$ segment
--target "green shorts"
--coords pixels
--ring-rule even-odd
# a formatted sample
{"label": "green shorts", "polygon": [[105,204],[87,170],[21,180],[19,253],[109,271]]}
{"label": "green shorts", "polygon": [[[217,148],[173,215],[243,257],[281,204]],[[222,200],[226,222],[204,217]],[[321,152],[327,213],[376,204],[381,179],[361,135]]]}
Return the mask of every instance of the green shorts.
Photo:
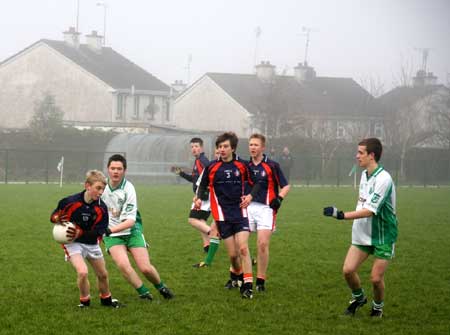
{"label": "green shorts", "polygon": [[112,236],[104,237],[103,240],[105,244],[106,250],[108,253],[110,248],[116,245],[123,245],[127,247],[127,249],[142,247],[147,248],[148,245],[143,234],[139,231],[132,232],[128,235],[116,236]]}
{"label": "green shorts", "polygon": [[356,247],[362,251],[368,254],[373,255],[377,258],[389,260],[393,258],[394,257],[395,243],[391,243],[393,244],[387,244],[371,246],[352,244]]}

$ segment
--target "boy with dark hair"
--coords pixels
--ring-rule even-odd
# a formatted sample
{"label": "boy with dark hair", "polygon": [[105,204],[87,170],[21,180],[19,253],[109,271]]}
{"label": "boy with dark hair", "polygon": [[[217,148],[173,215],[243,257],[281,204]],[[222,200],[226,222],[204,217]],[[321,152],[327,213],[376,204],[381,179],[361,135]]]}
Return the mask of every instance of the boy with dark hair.
{"label": "boy with dark hair", "polygon": [[367,303],[367,299],[361,285],[360,279],[357,271],[364,261],[371,255],[375,257],[371,272],[371,280],[373,288],[373,296],[372,307],[370,315],[374,317],[381,318],[383,314],[385,285],[384,280],[384,275],[390,261],[394,256],[394,249],[397,236],[396,199],[394,182],[388,172],[378,163],[382,153],[382,143],[376,138],[368,138],[359,142],[356,157],[360,167],[366,169],[362,172],[359,190],[359,197],[355,211],[343,212],[334,207],[326,207],[323,211],[324,215],[334,217],[339,220],[348,219],[354,219],[352,229],[352,243],[347,253],[343,267],[343,275],[352,293],[352,299],[344,314],[353,316],[358,309]]}
{"label": "boy with dark hair", "polygon": [[[206,223],[210,213],[210,204],[209,200],[206,196],[202,202],[200,207],[196,207],[194,203],[192,203],[188,221],[192,227],[196,229],[200,232],[203,242],[203,246],[204,252],[208,253],[210,247],[212,248],[211,253],[213,258],[219,246],[219,240],[216,238],[211,236],[212,240],[211,242],[209,234],[211,229]],[[194,195],[197,190],[197,181],[204,170],[210,163],[205,154],[203,148],[203,141],[200,137],[195,137],[190,140],[191,152],[195,159],[191,174],[188,174],[178,167],[172,167],[172,171],[181,177],[192,183]]]}
{"label": "boy with dark hair", "polygon": [[142,222],[137,203],[137,198],[134,186],[125,178],[125,174],[127,165],[126,159],[121,155],[114,155],[109,158],[107,167],[109,176],[108,183],[102,197],[108,208],[109,216],[109,225],[106,230],[104,240],[105,246],[124,277],[136,290],[140,298],[149,300],[153,300],[153,296],[138,275],[132,266],[128,257],[128,252],[130,253],[140,271],[154,286],[165,299],[170,299],[174,297],[172,293],[161,280],[158,272],[155,267],[151,264],[147,249],[148,245],[143,234]]}
{"label": "boy with dark hair", "polygon": [[[239,159],[235,153],[238,142],[237,136],[231,132],[226,132],[219,136],[216,141],[216,146],[219,150],[220,158],[209,165],[203,174],[197,193],[201,196],[208,188],[210,193],[211,209],[213,216],[218,228],[220,235],[224,242],[228,252],[232,266],[230,273],[232,280],[237,281],[240,275],[243,275],[243,284],[241,288],[241,297],[251,299],[253,296],[253,281],[251,260],[248,247],[249,227],[246,208],[258,190],[256,186],[253,188],[251,194],[245,194],[245,183],[253,184],[250,178],[246,162]],[[201,205],[201,199],[197,196],[194,200],[198,207]]]}

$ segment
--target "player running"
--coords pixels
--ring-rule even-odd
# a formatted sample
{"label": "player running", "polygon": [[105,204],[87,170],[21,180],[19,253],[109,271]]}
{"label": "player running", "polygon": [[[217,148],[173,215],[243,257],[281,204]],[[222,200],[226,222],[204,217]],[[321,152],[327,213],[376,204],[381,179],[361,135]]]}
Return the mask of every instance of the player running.
{"label": "player running", "polygon": [[108,212],[105,204],[100,198],[105,188],[106,183],[106,179],[102,172],[96,170],[92,170],[87,172],[84,191],[67,197],[60,200],[57,207],[51,214],[50,221],[56,224],[65,225],[65,222],[72,222],[77,228],[68,228],[68,232],[67,236],[73,242],[62,245],[66,254],[65,259],[71,263],[77,273],[77,283],[80,295],[79,303],[78,307],[83,308],[89,307],[91,302],[90,293],[90,285],[88,277],[88,269],[85,259],[90,263],[94,270],[98,281],[101,305],[115,308],[119,308],[121,305],[117,299],[113,299],[110,292],[108,276],[102,251],[98,242],[108,226]]}
{"label": "player running", "polygon": [[153,296],[138,275],[132,266],[128,257],[128,252],[131,254],[139,270],[154,286],[165,299],[170,299],[174,297],[173,293],[169,290],[161,280],[159,274],[156,269],[151,263],[147,249],[148,245],[143,234],[142,222],[137,203],[137,198],[134,186],[125,177],[127,162],[125,158],[121,155],[116,154],[110,157],[107,165],[109,178],[108,183],[102,197],[108,208],[109,216],[109,225],[106,231],[104,241],[107,250],[110,254],[124,277],[136,290],[140,298],[145,299],[152,300]]}

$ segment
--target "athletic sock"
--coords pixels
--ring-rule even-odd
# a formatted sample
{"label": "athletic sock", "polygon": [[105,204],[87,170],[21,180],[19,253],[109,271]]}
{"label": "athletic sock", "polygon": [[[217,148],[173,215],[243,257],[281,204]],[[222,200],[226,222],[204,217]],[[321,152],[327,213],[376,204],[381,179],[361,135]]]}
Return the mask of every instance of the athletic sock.
{"label": "athletic sock", "polygon": [[110,306],[112,303],[112,298],[111,293],[107,293],[109,294],[101,294],[100,296],[101,304],[106,306]]}
{"label": "athletic sock", "polygon": [[164,287],[165,287],[165,285],[162,281],[158,284],[154,284],[154,287],[158,290],[159,290]]}
{"label": "athletic sock", "polygon": [[265,282],[265,278],[257,277],[256,281],[256,285],[259,286],[264,286]]}
{"label": "athletic sock", "polygon": [[150,290],[143,284],[138,288],[136,290],[140,296],[143,295],[144,295],[150,292]]}
{"label": "athletic sock", "polygon": [[212,265],[211,264],[219,247],[220,240],[216,238],[210,238],[210,243],[208,253],[205,259],[205,263],[208,265]]}
{"label": "athletic sock", "polygon": [[372,308],[375,310],[383,310],[384,305],[384,301],[379,302],[375,302],[373,299],[372,304]]}
{"label": "athletic sock", "polygon": [[84,305],[85,306],[90,306],[90,295],[89,295],[85,297],[81,297],[80,295],[80,304]]}
{"label": "athletic sock", "polygon": [[243,276],[243,282],[247,284],[248,283],[253,283],[253,278],[252,273],[244,273]]}
{"label": "athletic sock", "polygon": [[358,288],[360,289],[352,290],[352,298],[358,301],[360,301],[364,300],[365,295],[364,294],[364,290],[362,288]]}
{"label": "athletic sock", "polygon": [[205,253],[208,253],[210,248],[210,244],[205,244],[203,247]]}

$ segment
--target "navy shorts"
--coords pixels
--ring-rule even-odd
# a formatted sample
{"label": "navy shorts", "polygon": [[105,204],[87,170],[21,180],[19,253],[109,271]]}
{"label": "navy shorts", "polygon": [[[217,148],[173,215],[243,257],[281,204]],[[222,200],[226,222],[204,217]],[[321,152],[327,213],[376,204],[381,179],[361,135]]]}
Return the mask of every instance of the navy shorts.
{"label": "navy shorts", "polygon": [[192,209],[189,214],[189,218],[192,218],[207,221],[210,215],[210,211],[200,210]]}
{"label": "navy shorts", "polygon": [[233,220],[219,221],[218,220],[217,225],[221,239],[225,239],[234,235],[239,232],[244,231],[250,232],[249,223],[248,218],[244,217],[239,219]]}

